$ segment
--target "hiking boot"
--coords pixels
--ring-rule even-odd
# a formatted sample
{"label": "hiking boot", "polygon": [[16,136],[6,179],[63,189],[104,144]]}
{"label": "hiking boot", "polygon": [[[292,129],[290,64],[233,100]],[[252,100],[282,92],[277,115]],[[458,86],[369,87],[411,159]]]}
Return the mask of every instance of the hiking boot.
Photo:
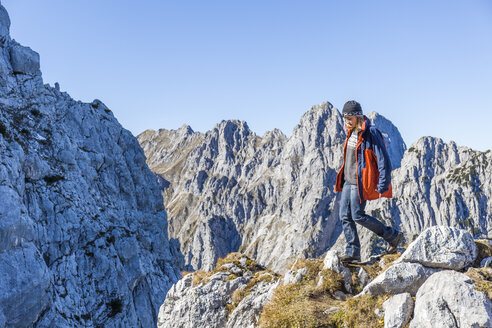
{"label": "hiking boot", "polygon": [[360,263],[361,259],[360,256],[356,256],[344,255],[340,257],[340,262],[341,260],[342,264],[355,264]]}
{"label": "hiking boot", "polygon": [[399,243],[401,242],[403,238],[403,234],[402,232],[398,232],[398,234],[393,241],[389,242],[389,247],[387,250],[387,254],[395,254],[397,251]]}

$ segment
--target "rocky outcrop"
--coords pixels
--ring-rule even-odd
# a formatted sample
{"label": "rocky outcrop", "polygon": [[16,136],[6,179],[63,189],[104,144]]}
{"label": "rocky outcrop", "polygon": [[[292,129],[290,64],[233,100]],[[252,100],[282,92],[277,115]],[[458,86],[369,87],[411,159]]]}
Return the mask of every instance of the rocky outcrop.
{"label": "rocky outcrop", "polygon": [[422,285],[417,294],[415,305],[414,317],[410,324],[410,328],[468,327],[492,327],[492,302],[482,293],[475,290],[472,280],[464,274],[454,271],[446,270],[434,274]]}
{"label": "rocky outcrop", "polygon": [[[137,137],[146,154],[149,167],[162,179],[164,202],[170,216],[169,235],[179,240],[188,265],[194,269],[212,269],[217,259],[233,251],[240,250],[271,268],[282,271],[287,263],[296,257],[321,256],[331,244],[338,220],[337,195],[333,190],[337,170],[341,165],[343,143],[346,135],[341,115],[330,103],[325,102],[312,108],[305,113],[289,138],[277,129],[260,137],[254,134],[244,121],[223,121],[212,130],[205,133],[196,133],[188,125],[172,132],[162,129],[158,131],[147,130]],[[391,156],[396,160],[405,146],[395,127],[385,134],[394,149],[399,150]],[[374,113],[372,118],[385,122],[385,127],[392,127],[390,122]]]}
{"label": "rocky outcrop", "polygon": [[97,100],[90,104],[73,100],[69,95],[43,83],[39,66],[39,54],[11,40],[8,33],[10,21],[4,8],[0,5],[0,160],[0,277],[0,327],[151,327],[156,325],[158,309],[171,285],[178,279],[180,254],[170,246],[167,236],[167,219],[158,185],[153,174],[146,165],[144,154],[135,138],[117,122],[109,109]]}
{"label": "rocky outcrop", "polygon": [[191,327],[217,328],[222,327],[255,327],[260,313],[265,303],[271,298],[273,291],[279,284],[280,280],[273,274],[268,272],[245,256],[232,254],[225,259],[226,263],[218,264],[214,272],[207,274],[200,272],[188,274],[170,289],[166,298],[160,309],[158,323],[158,328]]}

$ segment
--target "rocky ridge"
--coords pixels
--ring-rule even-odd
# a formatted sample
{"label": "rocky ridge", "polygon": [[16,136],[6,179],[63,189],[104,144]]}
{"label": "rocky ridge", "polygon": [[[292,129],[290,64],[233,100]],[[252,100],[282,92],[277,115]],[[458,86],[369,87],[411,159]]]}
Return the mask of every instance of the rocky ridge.
{"label": "rocky ridge", "polygon": [[144,154],[135,138],[117,122],[112,113],[102,102],[95,100],[91,103],[76,102],[56,84],[54,88],[42,82],[39,54],[13,40],[9,36],[10,21],[7,11],[0,4],[0,271],[0,327],[151,327],[156,325],[158,309],[171,285],[179,279],[180,254],[171,246],[167,237],[167,219],[158,185],[153,174],[146,165]]}
{"label": "rocky ridge", "polygon": [[[230,320],[239,315],[251,318],[240,327],[266,327],[293,326],[302,327],[325,326],[341,327],[345,326],[358,327],[376,326],[388,328],[415,327],[492,327],[492,267],[475,268],[471,266],[490,254],[492,245],[488,243],[487,251],[479,250],[470,233],[464,230],[445,226],[435,226],[425,230],[396,261],[390,256],[374,260],[372,264],[347,267],[340,263],[337,252],[330,250],[323,259],[310,259],[295,263],[283,278],[269,272],[270,277],[277,277],[266,283],[260,280],[249,284],[248,289],[257,291],[263,288],[263,293],[251,292],[247,303],[259,305],[255,307],[231,307],[234,302],[232,295],[245,290],[245,277],[251,277],[251,273],[245,273],[244,264],[249,260],[243,255],[235,253],[228,257],[217,265],[218,272],[205,273],[201,271],[187,275],[172,288],[160,311],[159,318],[159,327],[181,327],[180,323],[196,327],[235,327]],[[369,276],[367,280],[361,278],[365,275]],[[208,278],[196,279],[204,275]]]}

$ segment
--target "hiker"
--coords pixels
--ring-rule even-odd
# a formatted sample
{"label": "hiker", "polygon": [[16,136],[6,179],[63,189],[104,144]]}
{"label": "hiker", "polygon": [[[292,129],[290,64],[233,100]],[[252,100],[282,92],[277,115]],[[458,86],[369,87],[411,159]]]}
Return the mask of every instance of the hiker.
{"label": "hiker", "polygon": [[343,164],[337,175],[335,191],[341,191],[339,215],[341,220],[346,241],[345,255],[341,257],[342,262],[349,263],[360,263],[360,245],[355,222],[375,233],[389,243],[388,254],[396,253],[398,244],[403,239],[403,234],[392,227],[386,226],[374,217],[365,214],[364,209],[367,201],[383,197],[392,198],[391,177],[391,164],[381,132],[374,126],[370,124],[369,119],[363,114],[361,106],[358,102],[352,100],[345,103],[342,111],[347,131],[347,138],[345,142]]}

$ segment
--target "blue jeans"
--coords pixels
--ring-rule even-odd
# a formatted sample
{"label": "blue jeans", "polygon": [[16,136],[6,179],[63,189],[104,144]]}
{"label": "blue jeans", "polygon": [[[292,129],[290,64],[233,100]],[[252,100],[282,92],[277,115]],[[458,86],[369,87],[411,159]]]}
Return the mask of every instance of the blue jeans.
{"label": "blue jeans", "polygon": [[388,226],[386,226],[375,218],[364,213],[366,201],[360,202],[357,189],[357,185],[350,184],[345,181],[343,188],[340,203],[339,217],[342,222],[343,229],[347,244],[346,247],[346,255],[356,257],[360,257],[360,245],[355,222],[370,230],[387,241],[387,242],[391,242],[398,236],[398,231]]}

